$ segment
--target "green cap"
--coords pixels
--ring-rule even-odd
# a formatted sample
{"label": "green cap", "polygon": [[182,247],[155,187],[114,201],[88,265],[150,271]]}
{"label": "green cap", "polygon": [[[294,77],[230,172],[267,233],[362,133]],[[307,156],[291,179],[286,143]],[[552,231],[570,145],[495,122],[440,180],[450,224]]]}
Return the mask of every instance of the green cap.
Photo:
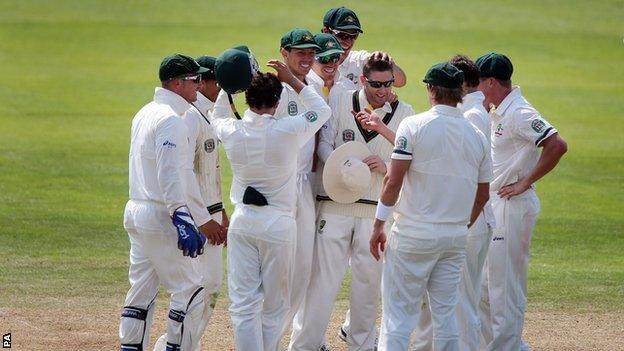
{"label": "green cap", "polygon": [[501,80],[508,80],[511,78],[513,71],[513,66],[511,62],[507,56],[497,53],[493,52],[482,56],[478,58],[475,62],[480,70],[480,76],[484,78],[492,77]]}
{"label": "green cap", "polygon": [[198,58],[197,57],[196,61],[199,65],[207,69],[208,69],[208,71],[202,74],[202,79],[207,80],[214,80],[215,78],[215,67],[216,59],[215,57],[207,56],[202,56]]}
{"label": "green cap", "polygon": [[340,44],[334,36],[330,34],[326,33],[320,33],[315,35],[314,34],[314,39],[320,47],[316,52],[316,57],[323,57],[328,56],[334,54],[340,54],[344,52]]}
{"label": "green cap", "polygon": [[435,65],[430,68],[426,74],[423,82],[427,83],[434,86],[438,86],[451,89],[461,88],[464,80],[464,76],[463,72],[448,62],[444,62]]}
{"label": "green cap", "polygon": [[286,49],[290,49],[297,48],[295,49],[313,48],[318,50],[320,48],[315,41],[313,36],[310,31],[303,29],[297,28],[288,32],[281,38],[281,42],[280,47]]}
{"label": "green cap", "polygon": [[240,46],[226,50],[217,57],[215,64],[215,77],[221,88],[230,94],[236,94],[245,91],[249,86],[254,75],[258,73],[259,69],[258,64],[254,56],[246,46]]}
{"label": "green cap", "polygon": [[339,30],[355,30],[363,34],[359,20],[356,14],[351,10],[345,7],[331,8],[325,15],[323,19],[323,25],[329,28]]}
{"label": "green cap", "polygon": [[164,58],[160,65],[159,72],[159,77],[161,81],[165,81],[187,75],[207,72],[207,69],[202,67],[192,58],[188,56],[180,54],[174,54]]}

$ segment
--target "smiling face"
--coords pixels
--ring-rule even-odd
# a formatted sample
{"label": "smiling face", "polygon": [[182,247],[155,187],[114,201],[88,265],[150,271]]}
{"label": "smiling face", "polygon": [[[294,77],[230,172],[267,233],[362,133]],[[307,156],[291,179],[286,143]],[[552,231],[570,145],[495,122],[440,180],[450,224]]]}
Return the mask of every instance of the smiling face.
{"label": "smiling face", "polygon": [[[366,97],[371,106],[375,108],[379,108],[388,102],[392,91],[392,87],[391,83],[385,83],[393,81],[394,78],[391,70],[383,71],[373,71],[368,72],[368,77],[361,75],[361,83],[363,84]],[[370,82],[378,82],[390,84],[388,87],[382,86],[378,88],[372,87]]]}
{"label": "smiling face", "polygon": [[[338,60],[330,60],[326,63],[322,63],[315,59],[313,66],[314,72],[322,78],[324,82],[334,81],[336,74],[338,71]],[[334,55],[339,58],[340,54]]]}
{"label": "smiling face", "polygon": [[302,79],[308,74],[315,60],[315,49],[313,48],[298,49],[294,48],[289,50],[283,49],[280,50],[286,64],[291,71],[297,78]]}

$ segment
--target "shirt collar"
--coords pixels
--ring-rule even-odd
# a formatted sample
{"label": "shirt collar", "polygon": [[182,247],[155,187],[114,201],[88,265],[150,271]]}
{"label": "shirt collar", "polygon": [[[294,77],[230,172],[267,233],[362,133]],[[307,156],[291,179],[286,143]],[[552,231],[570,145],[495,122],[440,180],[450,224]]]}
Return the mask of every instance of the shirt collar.
{"label": "shirt collar", "polygon": [[[370,105],[367,99],[363,88],[359,92],[359,98],[360,106],[362,110]],[[386,113],[388,113],[392,112],[392,108],[390,104],[390,103],[387,102],[381,107],[374,110],[381,110]]]}
{"label": "shirt collar", "polygon": [[496,108],[496,112],[497,114],[502,116],[504,113],[511,105],[516,99],[521,98],[521,94],[520,87],[518,86],[513,86],[512,90],[503,100]]}
{"label": "shirt collar", "polygon": [[248,124],[254,127],[264,127],[264,126],[266,122],[269,118],[273,118],[274,117],[268,114],[264,114],[260,115],[254,112],[249,109],[247,109],[244,114],[242,118],[242,121],[246,124]]}
{"label": "shirt collar", "polygon": [[170,106],[175,113],[181,116],[190,108],[190,104],[183,98],[179,95],[167,89],[160,87],[155,87],[154,100],[156,103],[163,104]]}
{"label": "shirt collar", "polygon": [[463,98],[462,103],[458,104],[458,108],[463,112],[464,112],[474,107],[479,105],[483,105],[483,101],[485,100],[485,96],[482,92],[477,90],[477,91],[470,93],[466,94]]}
{"label": "shirt collar", "polygon": [[197,95],[197,99],[193,104],[199,109],[204,113],[210,110],[214,107],[214,103],[200,92],[198,92]]}
{"label": "shirt collar", "polygon": [[433,112],[447,116],[454,117],[463,117],[463,115],[459,108],[446,105],[442,104],[437,104],[439,105],[432,106],[430,110],[428,111]]}

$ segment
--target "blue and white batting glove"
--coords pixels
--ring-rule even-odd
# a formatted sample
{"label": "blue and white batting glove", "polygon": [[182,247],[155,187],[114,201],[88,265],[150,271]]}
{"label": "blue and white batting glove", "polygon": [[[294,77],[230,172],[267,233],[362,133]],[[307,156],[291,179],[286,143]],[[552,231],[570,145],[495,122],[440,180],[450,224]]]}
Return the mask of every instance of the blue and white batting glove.
{"label": "blue and white batting glove", "polygon": [[195,257],[203,253],[203,247],[206,241],[205,236],[199,232],[187,207],[183,206],[174,211],[172,218],[172,222],[176,229],[178,234],[178,248],[183,251],[183,255],[186,256]]}

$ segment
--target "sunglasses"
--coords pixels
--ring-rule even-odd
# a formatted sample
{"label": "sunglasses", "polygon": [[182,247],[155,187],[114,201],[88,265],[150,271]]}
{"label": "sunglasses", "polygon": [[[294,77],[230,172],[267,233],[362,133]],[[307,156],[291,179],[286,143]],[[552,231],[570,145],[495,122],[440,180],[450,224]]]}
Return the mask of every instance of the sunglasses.
{"label": "sunglasses", "polygon": [[200,75],[194,75],[190,76],[187,76],[175,78],[173,79],[179,79],[183,80],[192,81],[197,84],[200,84],[202,80],[202,76]]}
{"label": "sunglasses", "polygon": [[367,78],[365,78],[368,84],[373,88],[377,88],[386,87],[386,88],[391,87],[394,83],[395,80],[393,79],[386,81],[372,81]]}
{"label": "sunglasses", "polygon": [[319,57],[317,55],[316,60],[321,64],[327,64],[331,63],[333,64],[337,63],[340,59],[340,54],[333,54],[331,55],[330,55]]}
{"label": "sunglasses", "polygon": [[359,33],[352,33],[341,31],[336,30],[332,30],[332,34],[338,39],[348,41],[346,40],[351,40],[355,41],[358,37]]}

